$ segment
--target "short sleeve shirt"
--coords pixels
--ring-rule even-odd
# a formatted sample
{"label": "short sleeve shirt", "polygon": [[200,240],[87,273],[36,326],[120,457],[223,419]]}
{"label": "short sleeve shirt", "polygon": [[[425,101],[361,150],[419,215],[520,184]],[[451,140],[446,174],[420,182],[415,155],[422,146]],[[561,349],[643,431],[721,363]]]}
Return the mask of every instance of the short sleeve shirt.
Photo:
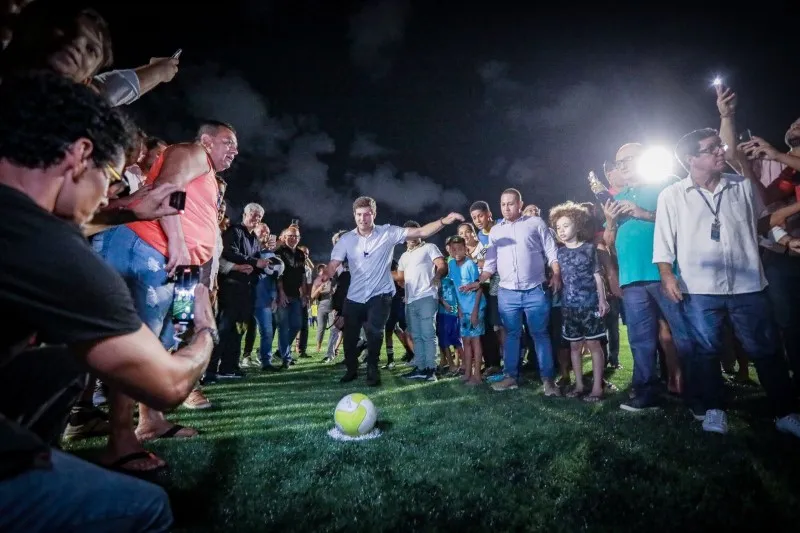
{"label": "short sleeve shirt", "polygon": [[331,256],[331,260],[348,262],[351,278],[347,296],[349,300],[359,303],[364,303],[376,296],[383,294],[395,295],[395,287],[390,268],[394,253],[394,247],[406,240],[407,229],[387,224],[373,227],[373,231],[366,237],[359,234],[357,228],[343,235],[334,247]]}

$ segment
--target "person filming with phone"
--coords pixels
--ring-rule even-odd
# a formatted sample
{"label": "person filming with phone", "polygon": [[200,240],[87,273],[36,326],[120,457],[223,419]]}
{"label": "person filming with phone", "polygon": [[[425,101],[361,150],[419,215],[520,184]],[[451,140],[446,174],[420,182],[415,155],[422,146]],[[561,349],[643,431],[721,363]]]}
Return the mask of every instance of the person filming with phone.
{"label": "person filming with phone", "polygon": [[[237,135],[232,126],[218,121],[207,121],[200,126],[195,141],[172,145],[157,159],[144,184],[157,186],[163,183],[171,183],[178,187],[173,204],[180,214],[163,217],[156,221],[140,221],[110,229],[93,240],[95,249],[125,280],[129,287],[140,318],[161,340],[165,348],[174,349],[177,345],[170,311],[173,301],[173,275],[179,267],[191,265],[199,266],[200,283],[208,287],[210,283],[211,261],[216,248],[218,229],[217,220],[220,195],[216,174],[229,168],[238,153]],[[138,427],[132,431],[133,401],[112,389],[109,395],[111,435],[103,461],[129,470],[148,471],[164,467],[164,462],[153,455],[143,459],[138,454],[144,451],[141,442],[161,438],[187,438],[196,436],[198,431],[169,422],[162,412],[141,402]],[[123,459],[137,457],[128,462]]]}
{"label": "person filming with phone", "polygon": [[717,106],[721,116],[720,137],[729,146],[737,145],[737,149],[727,151],[726,157],[735,169],[747,177],[760,192],[768,214],[758,221],[759,241],[764,272],[770,286],[769,297],[776,322],[781,334],[780,339],[793,373],[794,392],[800,393],[800,331],[797,327],[800,315],[797,303],[800,297],[800,215],[800,119],[795,120],[784,133],[784,141],[788,149],[787,153],[780,151],[765,140],[746,129],[738,134],[736,122],[737,96],[730,88],[721,83],[716,85],[717,95]]}
{"label": "person filming with phone", "polygon": [[[7,313],[0,327],[0,510],[0,531],[167,531],[173,521],[167,496],[161,487],[96,466],[50,446],[59,442],[70,409],[86,385],[86,371],[98,376],[120,393],[160,410],[175,408],[186,398],[208,361],[217,334],[207,289],[199,285],[194,292],[194,335],[185,347],[170,355],[143,321],[124,279],[93,252],[79,229],[104,202],[111,174],[122,170],[123,154],[130,137],[123,117],[89,89],[54,74],[43,73],[19,78],[6,78],[0,88],[0,208],[4,214],[0,238],[7,253],[0,254],[0,305]],[[142,449],[127,462],[148,465],[155,461]]]}

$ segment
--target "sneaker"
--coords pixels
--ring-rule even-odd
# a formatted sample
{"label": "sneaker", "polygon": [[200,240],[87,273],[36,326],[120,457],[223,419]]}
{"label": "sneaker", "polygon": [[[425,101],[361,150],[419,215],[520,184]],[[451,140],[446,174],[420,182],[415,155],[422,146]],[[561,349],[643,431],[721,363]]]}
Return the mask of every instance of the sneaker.
{"label": "sneaker", "polygon": [[694,420],[702,422],[705,418],[705,413],[700,411],[694,411],[696,410],[690,408],[689,411]]}
{"label": "sneaker", "polygon": [[212,406],[211,402],[205,397],[201,390],[195,388],[190,394],[183,403],[183,406],[188,409],[197,410],[202,410],[211,408]]}
{"label": "sneaker", "polygon": [[387,370],[391,370],[395,368],[395,364],[394,362],[390,362],[388,363],[382,367],[382,369]]}
{"label": "sneaker", "polygon": [[240,363],[240,367],[247,368],[249,368],[251,366],[251,362],[250,357],[245,357],[241,359]]}
{"label": "sneaker", "polygon": [[499,391],[514,390],[518,388],[517,380],[507,376],[500,381],[496,382],[491,385],[492,390]]}
{"label": "sneaker", "polygon": [[506,378],[505,377],[502,373],[498,374],[494,374],[486,377],[485,380],[488,383],[497,383],[502,381]]}
{"label": "sneaker", "polygon": [[413,370],[403,375],[402,377],[408,379],[423,379],[427,378],[427,374],[426,374],[425,370],[415,367]]}
{"label": "sneaker", "polygon": [[206,372],[200,381],[202,385],[206,385],[213,384],[217,383],[218,379],[218,375],[216,373],[210,372]]}
{"label": "sneaker", "polygon": [[244,378],[244,373],[240,370],[236,370],[231,372],[221,372],[217,374],[218,379],[240,379]]}
{"label": "sneaker", "polygon": [[71,410],[67,426],[62,437],[67,440],[76,440],[86,438],[109,435],[110,431],[110,426],[106,413],[94,407],[85,407],[76,405]]}
{"label": "sneaker", "polygon": [[438,381],[438,380],[435,369],[430,368],[432,369],[430,369],[425,370],[426,377],[425,375],[425,381],[434,382]]}
{"label": "sneaker", "polygon": [[257,368],[261,366],[262,366],[262,362],[258,356],[253,355],[250,359],[251,365],[253,367]]}
{"label": "sneaker", "polygon": [[644,410],[655,409],[659,407],[656,403],[652,401],[648,401],[644,398],[640,396],[635,396],[628,401],[621,404],[620,407],[623,410],[630,412],[639,412]]}
{"label": "sneaker", "polygon": [[280,370],[281,369],[269,364],[261,366],[261,370],[265,372],[276,372]]}
{"label": "sneaker", "polygon": [[702,426],[703,430],[707,432],[712,432],[722,434],[726,434],[728,430],[727,420],[727,416],[724,411],[717,409],[710,409],[706,411]]}
{"label": "sneaker", "polygon": [[800,438],[800,414],[793,413],[776,420],[776,428],[781,432],[790,434],[796,437]]}
{"label": "sneaker", "polygon": [[94,407],[99,407],[108,403],[106,393],[106,387],[101,381],[97,380],[93,394],[92,400]]}

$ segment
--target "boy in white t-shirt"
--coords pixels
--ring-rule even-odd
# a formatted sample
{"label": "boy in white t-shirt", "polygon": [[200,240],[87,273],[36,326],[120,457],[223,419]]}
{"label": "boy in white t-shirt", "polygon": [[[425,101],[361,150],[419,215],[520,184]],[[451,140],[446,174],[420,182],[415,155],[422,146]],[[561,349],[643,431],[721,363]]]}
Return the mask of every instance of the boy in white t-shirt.
{"label": "boy in white t-shirt", "polygon": [[[417,238],[410,238],[406,240],[407,250],[400,258],[398,264],[398,273],[404,284],[406,303],[406,322],[414,343],[416,367],[404,376],[409,379],[423,379],[436,382],[436,357],[437,353],[435,323],[438,306],[438,289],[442,277],[447,275],[447,266],[439,249],[434,245]],[[403,225],[407,228],[420,228],[419,222],[409,221]]]}

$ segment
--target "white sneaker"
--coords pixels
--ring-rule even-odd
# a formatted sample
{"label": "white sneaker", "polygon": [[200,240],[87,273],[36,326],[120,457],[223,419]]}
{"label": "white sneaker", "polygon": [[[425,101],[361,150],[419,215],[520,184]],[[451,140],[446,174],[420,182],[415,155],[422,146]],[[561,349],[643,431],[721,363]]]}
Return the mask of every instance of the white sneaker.
{"label": "white sneaker", "polygon": [[783,433],[787,433],[799,438],[800,438],[800,414],[793,413],[776,420],[776,426],[777,430]]}
{"label": "white sneaker", "polygon": [[240,367],[247,368],[249,368],[251,366],[250,357],[245,357],[241,359],[240,363]]}
{"label": "white sneaker", "polygon": [[724,411],[717,409],[711,409],[706,411],[706,413],[702,425],[703,430],[707,432],[713,432],[721,434],[726,434],[728,429],[727,416]]}

